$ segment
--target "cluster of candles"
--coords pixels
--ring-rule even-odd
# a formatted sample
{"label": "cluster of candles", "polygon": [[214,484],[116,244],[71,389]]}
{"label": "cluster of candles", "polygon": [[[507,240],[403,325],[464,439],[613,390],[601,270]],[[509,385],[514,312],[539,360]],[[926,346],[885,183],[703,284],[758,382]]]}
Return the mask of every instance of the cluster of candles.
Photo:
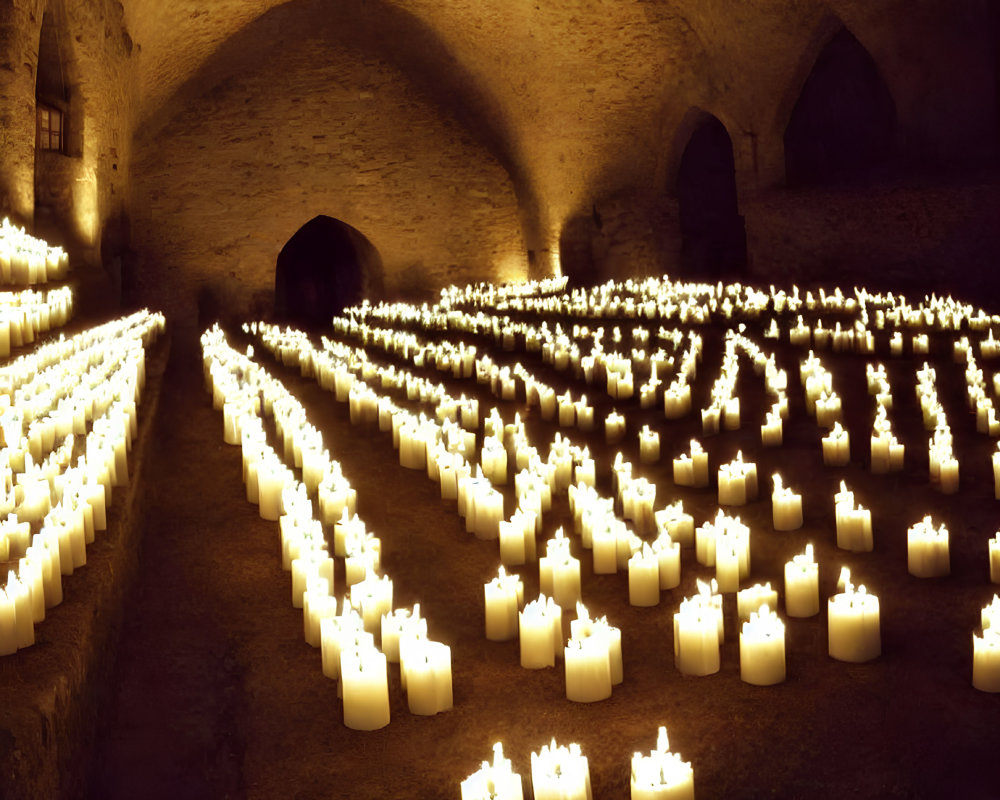
{"label": "cluster of candles", "polygon": [[[430,716],[453,707],[450,646],[427,638],[427,621],[420,616],[419,606],[393,609],[391,578],[381,573],[381,541],[367,530],[356,512],[356,493],[324,446],[320,433],[309,424],[302,406],[279,381],[268,375],[252,358],[252,349],[245,355],[233,350],[218,327],[206,331],[202,338],[205,378],[215,406],[223,412],[225,442],[241,445],[248,501],[258,504],[261,518],[279,521],[283,568],[291,573],[292,605],[303,610],[304,638],[308,644],[321,650],[323,674],[337,681],[347,728],[373,731],[390,723],[388,663],[398,663],[410,713]],[[347,589],[340,604],[334,587],[334,556],[344,557]],[[281,454],[268,444],[262,413],[272,416]],[[334,554],[330,554],[323,524],[333,524]],[[287,364],[298,352],[286,347],[284,352],[275,349]],[[299,481],[289,463],[301,471],[303,481]],[[319,520],[314,512],[313,496],[319,509]]]}
{"label": "cluster of candles", "polygon": [[[636,751],[632,756],[629,782],[631,800],[694,800],[693,767],[678,754],[671,751],[665,726],[658,728],[656,747],[646,755]],[[530,755],[530,773],[533,795],[536,800],[591,800],[592,796],[588,761],[578,744],[558,745],[554,739]],[[502,743],[494,743],[492,761],[483,761],[480,769],[461,782],[461,800],[524,800],[523,779],[514,769],[512,762],[504,756]]]}
{"label": "cluster of candles", "polygon": [[68,255],[61,247],[50,247],[45,241],[27,234],[25,230],[12,224],[6,217],[0,224],[0,283],[6,284],[25,285],[43,284],[50,280],[57,280],[64,277],[68,267]]}
{"label": "cluster of candles", "polygon": [[73,299],[72,291],[68,286],[43,292],[24,290],[17,292],[0,292],[0,357],[8,357],[12,349],[33,343],[39,335],[44,334],[55,328],[65,325],[72,313]]}
{"label": "cluster of candles", "polygon": [[86,546],[95,541],[95,533],[106,529],[113,488],[128,484],[127,453],[137,432],[137,405],[145,380],[145,350],[164,328],[163,316],[142,311],[89,329],[71,338],[50,342],[0,368],[0,430],[3,440],[0,456],[0,556],[16,567],[9,570],[0,593],[0,654],[7,655],[35,643],[35,626],[63,599],[62,578],[86,564]]}

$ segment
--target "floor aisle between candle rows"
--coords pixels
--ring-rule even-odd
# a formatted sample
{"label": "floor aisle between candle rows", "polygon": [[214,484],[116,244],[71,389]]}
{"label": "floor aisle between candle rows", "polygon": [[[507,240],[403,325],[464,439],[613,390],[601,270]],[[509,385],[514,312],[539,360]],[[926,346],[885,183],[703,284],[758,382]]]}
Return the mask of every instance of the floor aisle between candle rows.
{"label": "floor aisle between candle rows", "polygon": [[[998,697],[971,688],[971,638],[982,606],[992,597],[983,554],[998,519],[996,502],[971,473],[958,498],[944,498],[927,488],[926,471],[916,468],[926,437],[914,438],[914,467],[877,481],[858,463],[838,470],[823,467],[815,430],[786,428],[786,446],[762,457],[803,497],[805,528],[795,532],[773,532],[769,495],[737,511],[753,530],[751,583],[768,580],[781,591],[783,562],[814,540],[821,567],[821,615],[808,619],[787,619],[787,681],[770,688],[740,681],[734,597],[726,597],[726,636],[718,674],[696,678],[679,675],[672,658],[672,616],[681,598],[694,592],[694,578],[712,576],[684,549],[681,587],[664,593],[655,608],[629,607],[627,574],[593,576],[590,553],[581,550],[584,602],[623,631],[624,679],[608,700],[586,705],[566,701],[562,662],[545,671],[520,668],[517,642],[487,642],[483,630],[483,588],[500,565],[497,543],[478,541],[425,474],[401,468],[388,434],[349,425],[347,408],[313,382],[261,355],[259,359],[299,397],[358,493],[358,512],[383,543],[383,569],[393,577],[396,608],[419,602],[432,638],[451,645],[455,708],[431,718],[409,714],[396,667],[390,667],[391,724],[368,734],[345,728],[336,683],[322,676],[319,652],[303,642],[301,613],[290,604],[290,578],[281,570],[277,524],[261,520],[240,483],[240,450],[222,443],[222,415],[211,408],[194,339],[177,336],[167,370],[144,489],[148,510],[138,584],[129,604],[119,655],[117,698],[104,712],[94,769],[93,797],[457,798],[460,781],[490,757],[498,740],[529,788],[530,754],[551,741],[579,743],[589,760],[594,798],[626,798],[631,754],[655,747],[658,726],[666,725],[672,749],[693,765],[697,797],[996,797],[993,756],[1000,741]],[[882,599],[882,656],[869,664],[846,664],[828,657],[825,600],[833,592],[841,563]],[[947,509],[955,540],[951,577],[919,580],[906,573],[905,529],[929,510]],[[863,555],[834,550],[832,494],[842,477],[860,490],[874,517],[875,552]],[[658,478],[657,508],[675,494],[700,523],[716,513],[715,489],[674,489],[666,457],[648,472]],[[665,423],[658,419],[664,455],[685,450],[694,422]],[[564,499],[558,499],[538,543],[573,525]],[[747,431],[705,440],[716,467]],[[838,388],[852,404],[846,420],[867,408],[863,384]],[[537,595],[537,564],[520,568],[529,600]],[[460,391],[479,391],[483,413],[499,401],[466,381]],[[529,419],[545,446],[557,428]],[[602,460],[611,452],[596,433],[587,440]],[[716,369],[706,347],[705,375]],[[344,589],[338,562],[337,593]]]}

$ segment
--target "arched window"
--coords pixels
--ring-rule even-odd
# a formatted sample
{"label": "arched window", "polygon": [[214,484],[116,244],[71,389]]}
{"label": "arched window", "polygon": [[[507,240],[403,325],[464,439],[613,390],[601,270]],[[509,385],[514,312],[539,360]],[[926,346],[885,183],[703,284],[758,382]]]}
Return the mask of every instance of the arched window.
{"label": "arched window", "polygon": [[895,141],[896,115],[893,99],[869,53],[846,28],[841,28],[821,51],[794,107],[784,135],[786,181],[789,186],[820,185],[871,177],[888,162]]}
{"label": "arched window", "polygon": [[679,163],[676,187],[682,240],[681,251],[681,266],[685,275],[712,280],[720,276],[744,273],[746,266],[746,241],[744,221],[738,210],[734,159],[731,139],[724,125],[713,115],[703,113],[689,139]]}
{"label": "arched window", "polygon": [[380,262],[377,252],[364,235],[346,223],[321,214],[309,221],[292,236],[278,255],[275,276],[275,314],[278,319],[313,328],[328,327],[333,316],[363,299],[365,289],[380,270]]}

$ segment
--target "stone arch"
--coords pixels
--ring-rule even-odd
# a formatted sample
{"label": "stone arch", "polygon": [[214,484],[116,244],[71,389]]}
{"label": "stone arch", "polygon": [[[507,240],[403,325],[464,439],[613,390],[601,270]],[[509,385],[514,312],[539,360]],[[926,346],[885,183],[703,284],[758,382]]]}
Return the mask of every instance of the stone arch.
{"label": "stone arch", "polygon": [[819,52],[792,108],[783,136],[786,183],[791,186],[823,185],[873,176],[888,163],[896,140],[896,109],[892,95],[871,55],[852,33],[841,23]]}
{"label": "stone arch", "polygon": [[699,109],[691,109],[681,127],[688,129],[690,133],[677,167],[674,189],[677,198],[681,238],[680,266],[686,276],[713,280],[722,275],[733,275],[745,272],[747,263],[746,238],[744,220],[739,213],[732,142],[725,125],[715,116]]}
{"label": "stone arch", "polygon": [[381,282],[381,260],[377,250],[361,232],[341,220],[320,214],[307,222],[287,242],[278,255],[276,264],[274,306],[275,316],[280,320],[293,322],[304,327],[317,328],[329,326],[332,317],[377,291]]}

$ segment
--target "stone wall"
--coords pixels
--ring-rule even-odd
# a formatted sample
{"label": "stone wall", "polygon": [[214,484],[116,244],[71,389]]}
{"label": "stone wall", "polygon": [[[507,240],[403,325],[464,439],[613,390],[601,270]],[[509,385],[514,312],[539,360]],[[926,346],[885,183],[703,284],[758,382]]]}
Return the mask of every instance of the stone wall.
{"label": "stone wall", "polygon": [[238,57],[260,46],[267,54],[233,66],[229,75],[188,104],[185,110],[150,138],[139,141],[133,177],[136,205],[134,237],[140,250],[137,297],[155,302],[176,298],[174,311],[190,319],[191,300],[197,296],[223,298],[221,305],[234,315],[269,313],[277,254],[297,229],[320,213],[342,220],[364,234],[380,254],[387,295],[428,293],[452,283],[524,277],[527,261],[514,193],[508,176],[495,159],[393,67],[375,56],[323,41],[322,32],[273,30],[267,19],[245,35]]}

